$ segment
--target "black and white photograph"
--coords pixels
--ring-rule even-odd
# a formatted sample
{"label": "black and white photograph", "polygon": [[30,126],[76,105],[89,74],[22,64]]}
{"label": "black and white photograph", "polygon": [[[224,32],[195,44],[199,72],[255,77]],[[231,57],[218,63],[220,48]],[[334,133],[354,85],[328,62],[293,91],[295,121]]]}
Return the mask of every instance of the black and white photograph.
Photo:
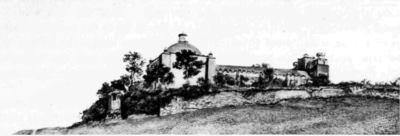
{"label": "black and white photograph", "polygon": [[0,135],[196,135],[388,135],[400,135],[400,0],[0,0],[0,130]]}

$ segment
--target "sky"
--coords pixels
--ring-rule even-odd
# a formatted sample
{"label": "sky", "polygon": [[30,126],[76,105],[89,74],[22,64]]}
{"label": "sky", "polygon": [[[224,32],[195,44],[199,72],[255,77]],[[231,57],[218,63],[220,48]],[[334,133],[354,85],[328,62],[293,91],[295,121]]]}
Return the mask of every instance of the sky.
{"label": "sky", "polygon": [[147,61],[156,58],[164,49],[177,42],[179,33],[184,32],[188,34],[187,40],[198,48],[204,54],[213,53],[217,64],[249,66],[253,64],[265,62],[276,68],[293,68],[293,62],[306,53],[314,57],[317,52],[325,52],[330,66],[330,78],[332,82],[349,81],[359,81],[365,78],[374,82],[391,81],[400,76],[400,29],[399,0],[268,0],[204,0],[144,1],[106,0],[31,0],[27,1],[1,0],[0,5],[0,90],[2,94],[0,101],[0,134],[10,134],[22,129],[35,129],[43,127],[68,126],[80,120],[80,113],[97,100],[96,92],[104,82],[109,82],[127,73],[122,59],[124,54],[134,50],[141,53]]}

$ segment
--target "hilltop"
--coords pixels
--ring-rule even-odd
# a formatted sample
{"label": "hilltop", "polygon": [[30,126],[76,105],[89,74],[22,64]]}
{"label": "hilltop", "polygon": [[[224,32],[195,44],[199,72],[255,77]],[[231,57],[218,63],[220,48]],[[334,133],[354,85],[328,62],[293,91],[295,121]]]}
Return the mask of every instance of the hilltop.
{"label": "hilltop", "polygon": [[70,127],[45,128],[36,130],[21,130],[15,134],[30,134],[35,131],[35,134],[400,134],[399,109],[399,100],[374,97],[358,96],[339,96],[341,97],[321,98],[311,98],[303,99],[297,98],[282,101],[276,104],[268,105],[255,105],[227,106],[220,108],[210,108],[159,117],[131,118],[124,120],[109,120],[102,122],[93,122]]}

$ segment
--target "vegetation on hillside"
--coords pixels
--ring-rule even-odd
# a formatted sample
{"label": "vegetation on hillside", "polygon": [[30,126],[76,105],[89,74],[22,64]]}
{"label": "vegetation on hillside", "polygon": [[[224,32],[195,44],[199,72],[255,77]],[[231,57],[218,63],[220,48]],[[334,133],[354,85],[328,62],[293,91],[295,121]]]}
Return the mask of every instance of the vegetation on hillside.
{"label": "vegetation on hillside", "polygon": [[156,88],[156,84],[154,83],[159,83],[168,85],[174,83],[174,78],[175,78],[172,72],[170,72],[171,68],[167,67],[163,64],[158,64],[160,65],[156,65],[153,67],[147,66],[146,72],[147,74],[143,76],[145,85],[145,87],[149,87],[153,86],[153,89],[158,89],[160,88]]}
{"label": "vegetation on hillside", "polygon": [[315,86],[319,86],[317,87],[322,86],[326,86],[330,84],[331,83],[328,76],[326,75],[321,75],[316,78],[312,78],[312,85]]}
{"label": "vegetation on hillside", "polygon": [[[108,94],[116,90],[120,90],[125,93],[121,98],[121,113],[123,118],[126,118],[130,115],[137,114],[160,115],[160,107],[165,107],[175,97],[182,97],[186,100],[195,99],[205,95],[209,95],[217,93],[223,89],[220,88],[227,88],[231,87],[231,90],[236,90],[232,87],[243,88],[247,88],[248,92],[255,92],[264,91],[271,87],[280,87],[286,85],[286,81],[274,78],[274,69],[266,63],[254,65],[252,67],[259,67],[264,69],[258,79],[249,84],[249,78],[245,76],[241,75],[232,76],[227,74],[218,73],[213,77],[215,84],[212,84],[204,78],[198,78],[197,85],[184,84],[182,87],[174,89],[167,89],[165,86],[173,83],[175,77],[171,71],[171,68],[167,67],[162,64],[157,65],[147,66],[146,74],[143,73],[144,59],[138,52],[130,52],[125,54],[123,60],[126,64],[126,70],[129,74],[122,75],[119,79],[114,80],[109,83],[105,82],[97,92],[99,99],[90,107],[82,112],[82,122],[87,122],[104,120],[107,116],[108,106]],[[195,76],[200,73],[200,69],[204,67],[204,62],[196,59],[194,51],[183,50],[177,53],[176,61],[173,65],[174,68],[183,69],[184,78],[188,79]],[[369,80],[363,80],[359,82],[351,81],[334,84],[330,82],[327,76],[322,76],[316,79],[304,86],[334,86],[346,88],[353,86],[368,86],[383,87],[382,91],[393,91],[393,89],[388,87],[393,86],[399,83],[400,78],[388,83],[381,83],[373,85]],[[313,93],[317,89],[312,89],[308,92]],[[138,80],[142,78],[145,80]]]}
{"label": "vegetation on hillside", "polygon": [[145,61],[139,52],[129,52],[126,54],[124,54],[123,62],[127,63],[126,64],[126,70],[130,75],[125,74],[120,77],[120,79],[118,79],[111,81],[111,86],[108,82],[103,83],[102,87],[97,91],[97,95],[99,96],[99,99],[89,108],[83,111],[81,116],[82,122],[86,122],[103,120],[107,117],[108,111],[108,100],[107,98],[109,93],[115,90],[121,90],[125,92],[128,92],[128,94],[132,93],[133,90],[137,90],[138,87],[139,89],[140,82],[138,82],[138,80],[143,73],[143,69],[142,68],[144,64]]}
{"label": "vegetation on hillside", "polygon": [[257,81],[252,84],[253,86],[258,88],[261,89],[268,87],[273,83],[274,77],[274,70],[270,65],[266,63],[262,63],[261,66],[263,69],[262,74],[260,74]]}
{"label": "vegetation on hillside", "polygon": [[141,77],[143,73],[143,69],[142,69],[145,63],[145,60],[140,53],[136,52],[133,52],[133,54],[130,50],[127,54],[124,54],[123,62],[127,63],[126,64],[126,71],[130,73],[131,75],[130,74],[129,78],[124,78],[125,80],[128,79],[128,83],[126,88],[128,88],[134,84],[134,81],[137,81]]}
{"label": "vegetation on hillside", "polygon": [[[125,120],[85,124],[71,128],[65,131],[61,131],[58,133],[67,134],[400,134],[399,107],[399,101],[372,97],[346,96],[348,97],[317,98],[301,99],[292,99],[273,105],[253,105],[233,107],[211,108],[160,117],[150,117],[141,119],[129,118]],[[45,134],[54,133],[51,129],[42,129],[36,134]]]}
{"label": "vegetation on hillside", "polygon": [[[189,99],[204,95],[210,93],[212,85],[203,78],[199,78],[198,85],[193,85],[185,84],[183,87],[175,89],[166,89],[162,86],[168,85],[173,83],[175,78],[170,68],[162,64],[157,65],[147,66],[146,73],[144,76],[143,73],[144,60],[140,53],[134,52],[125,53],[123,60],[126,64],[126,70],[130,75],[127,74],[123,75],[118,79],[111,81],[111,86],[108,82],[103,83],[102,87],[98,90],[99,99],[89,108],[82,112],[82,121],[86,122],[103,120],[107,117],[108,106],[107,97],[109,93],[115,90],[123,90],[125,93],[121,99],[121,113],[123,118],[125,118],[132,114],[140,114],[159,115],[159,109],[169,103],[174,96],[180,96]],[[177,53],[176,61],[173,65],[174,68],[183,69],[184,78],[188,79],[200,73],[200,69],[204,67],[204,62],[195,58],[195,52],[188,50],[183,50]],[[139,81],[139,80],[143,74],[143,81]]]}
{"label": "vegetation on hillside", "polygon": [[199,74],[201,72],[200,69],[203,68],[203,67],[205,63],[201,60],[197,60],[198,58],[194,56],[197,53],[190,51],[192,50],[181,50],[181,51],[176,53],[176,62],[173,63],[173,68],[179,69],[183,69],[183,71],[184,79],[188,79]]}

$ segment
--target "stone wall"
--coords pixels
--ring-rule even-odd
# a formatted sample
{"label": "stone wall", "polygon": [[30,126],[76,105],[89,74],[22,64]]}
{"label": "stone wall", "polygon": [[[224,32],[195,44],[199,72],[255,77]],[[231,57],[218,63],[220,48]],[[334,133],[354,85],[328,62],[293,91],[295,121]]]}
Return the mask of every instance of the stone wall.
{"label": "stone wall", "polygon": [[170,104],[160,110],[160,115],[162,116],[166,115],[179,113],[183,112],[192,111],[205,108],[209,108],[226,106],[231,105],[243,105],[247,103],[251,103],[251,102],[243,97],[241,93],[235,92],[221,92],[221,93],[214,95],[209,95],[193,100],[188,101],[184,101],[181,97],[176,97],[172,100]]}
{"label": "stone wall", "polygon": [[[310,94],[305,90],[280,90],[278,91],[260,92],[256,92],[249,94],[237,92],[223,92],[213,95],[209,95],[201,97],[197,99],[185,101],[181,97],[176,97],[165,107],[160,109],[160,115],[162,116],[179,113],[193,111],[200,109],[209,108],[221,107],[226,106],[234,106],[252,104],[273,104],[285,99],[298,98],[309,98]],[[358,88],[354,87],[350,88],[351,94],[355,95],[368,96],[377,96],[386,98],[399,99],[399,92],[384,93],[376,91],[371,91],[364,88]],[[346,94],[345,91],[346,90],[334,88],[327,88],[317,91],[312,94],[313,97],[323,97],[342,96]]]}

